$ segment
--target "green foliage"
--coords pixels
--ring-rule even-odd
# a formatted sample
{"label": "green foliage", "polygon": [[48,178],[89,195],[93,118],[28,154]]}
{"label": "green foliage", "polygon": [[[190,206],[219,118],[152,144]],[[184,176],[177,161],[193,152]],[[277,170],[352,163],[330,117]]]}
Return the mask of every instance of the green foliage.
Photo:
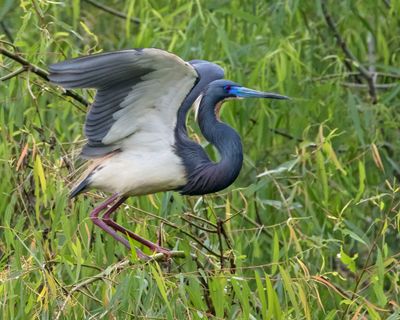
{"label": "green foliage", "polygon": [[[125,48],[154,47],[166,49],[186,59],[207,59],[225,67],[227,78],[252,88],[279,92],[292,98],[290,102],[253,100],[226,103],[221,117],[239,132],[243,140],[245,161],[240,177],[228,190],[204,197],[184,197],[171,192],[129,199],[116,215],[119,223],[154,241],[159,231],[167,247],[185,251],[187,258],[158,263],[140,263],[135,255],[93,226],[88,217],[90,210],[105,197],[94,192],[73,201],[67,200],[68,188],[79,165],[75,158],[84,139],[82,131],[86,108],[32,71],[22,70],[15,76],[6,76],[22,67],[16,62],[0,54],[0,77],[7,77],[0,85],[0,164],[0,319],[132,319],[205,319],[396,319],[400,318],[399,241],[400,223],[399,204],[400,146],[398,140],[400,89],[399,23],[400,1],[328,1],[326,7],[341,36],[356,60],[350,61],[325,20],[320,1],[279,0],[275,1],[201,1],[197,0],[105,1],[101,3],[126,16],[122,18],[93,6],[89,1],[3,0],[0,10],[0,46],[23,57],[32,64],[45,69],[50,63],[82,55]],[[357,72],[360,63],[370,72],[376,72],[377,103],[372,103],[367,80]],[[191,114],[189,121],[193,140],[201,136]],[[93,90],[76,91],[90,102],[93,97]],[[203,140],[204,146],[211,156],[218,157],[214,149]]]}

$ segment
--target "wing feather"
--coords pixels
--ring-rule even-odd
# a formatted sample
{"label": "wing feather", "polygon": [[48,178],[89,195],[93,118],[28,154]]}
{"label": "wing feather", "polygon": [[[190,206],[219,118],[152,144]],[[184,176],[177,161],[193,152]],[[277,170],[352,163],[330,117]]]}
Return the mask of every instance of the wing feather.
{"label": "wing feather", "polygon": [[100,54],[69,60],[50,66],[49,80],[66,88],[93,88],[97,89],[95,100],[86,118],[85,131],[88,141],[82,151],[83,156],[89,158],[98,157],[124,147],[126,138],[130,137],[131,141],[137,141],[130,136],[140,132],[153,141],[164,139],[163,135],[167,134],[173,136],[173,129],[175,125],[177,112],[182,102],[197,81],[198,75],[196,71],[191,65],[175,55],[159,49],[141,49],[137,50],[127,50]]}

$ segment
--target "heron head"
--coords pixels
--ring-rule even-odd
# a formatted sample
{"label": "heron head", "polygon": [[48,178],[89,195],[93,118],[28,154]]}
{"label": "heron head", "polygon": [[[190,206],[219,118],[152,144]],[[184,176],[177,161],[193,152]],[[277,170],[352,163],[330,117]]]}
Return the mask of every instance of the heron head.
{"label": "heron head", "polygon": [[229,80],[222,79],[216,80],[210,83],[203,93],[203,94],[199,96],[195,103],[195,111],[196,119],[199,109],[200,101],[206,96],[212,99],[215,103],[215,112],[218,118],[219,116],[219,112],[223,102],[227,100],[233,99],[256,98],[283,99],[289,99],[289,97],[275,93],[271,92],[263,92],[244,87],[239,84]]}
{"label": "heron head", "polygon": [[229,81],[223,81],[220,85],[223,91],[223,95],[227,98],[239,99],[244,98],[259,98],[280,99],[290,99],[286,96],[271,92],[263,92],[244,87],[236,83]]}

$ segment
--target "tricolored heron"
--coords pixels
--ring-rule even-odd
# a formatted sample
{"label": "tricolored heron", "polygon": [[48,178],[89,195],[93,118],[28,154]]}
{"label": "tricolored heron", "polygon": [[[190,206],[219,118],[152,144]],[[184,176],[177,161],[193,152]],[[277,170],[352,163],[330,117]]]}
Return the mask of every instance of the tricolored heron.
{"label": "tricolored heron", "polygon": [[[202,195],[219,191],[227,187],[235,181],[242,167],[243,157],[241,140],[237,132],[219,119],[220,107],[225,100],[239,98],[260,98],[287,99],[287,97],[274,93],[254,91],[229,80],[223,80],[224,72],[218,65],[202,60],[194,60],[186,62],[177,56],[162,50],[152,48],[146,49],[125,50],[82,57],[51,65],[49,78],[54,83],[66,88],[95,88],[97,91],[94,102],[87,115],[85,125],[85,134],[88,140],[81,153],[82,157],[92,160],[92,164],[89,170],[73,189],[69,196],[73,197],[90,188],[96,188],[114,194],[91,212],[90,217],[95,224],[130,249],[129,241],[121,235],[127,235],[154,251],[168,254],[168,250],[137,235],[116,223],[110,216],[129,196],[150,194],[173,189],[185,195]],[[211,161],[204,149],[187,136],[186,117],[191,105],[195,105],[199,127],[205,138],[218,149],[221,160],[217,163]],[[141,251],[137,250],[140,257],[145,257]],[[98,215],[105,210],[102,218]]]}

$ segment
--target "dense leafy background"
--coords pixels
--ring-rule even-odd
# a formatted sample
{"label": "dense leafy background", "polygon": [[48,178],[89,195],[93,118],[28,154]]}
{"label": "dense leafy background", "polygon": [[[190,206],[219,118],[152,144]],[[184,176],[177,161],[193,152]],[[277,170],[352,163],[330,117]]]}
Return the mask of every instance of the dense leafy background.
{"label": "dense leafy background", "polygon": [[[0,84],[1,164],[0,195],[0,319],[130,319],[203,319],[207,317],[221,319],[394,319],[400,318],[399,242],[400,221],[398,179],[400,175],[399,114],[400,71],[399,0],[327,1],[327,10],[354,59],[348,60],[324,17],[320,1],[279,0],[275,1],[205,1],[195,0],[159,1],[102,1],[129,18],[123,19],[95,7],[87,1],[2,0],[0,7],[1,47],[17,54],[43,69],[50,63],[85,54],[134,47],[156,47],[166,49],[186,59],[200,58],[216,62],[225,67],[227,78],[253,88],[281,92],[293,98],[290,102],[252,101],[228,102],[221,117],[240,132],[246,156],[243,169],[236,183],[224,192],[204,197],[183,197],[173,192],[129,199],[118,215],[118,222],[155,241],[159,228],[168,247],[186,251],[187,258],[159,264],[138,262],[119,244],[93,226],[88,217],[90,210],[106,196],[93,192],[74,201],[67,201],[68,186],[80,164],[76,157],[83,139],[84,107],[32,72],[23,72],[11,78],[6,76],[21,67],[19,63],[0,55],[0,76],[10,78]],[[376,72],[378,103],[372,103],[366,79],[358,73],[360,63],[370,72]],[[200,139],[211,155],[216,153],[202,138],[191,115],[189,121],[193,139]],[[215,228],[220,220],[231,244]],[[91,101],[94,92],[85,90],[77,92]]]}

